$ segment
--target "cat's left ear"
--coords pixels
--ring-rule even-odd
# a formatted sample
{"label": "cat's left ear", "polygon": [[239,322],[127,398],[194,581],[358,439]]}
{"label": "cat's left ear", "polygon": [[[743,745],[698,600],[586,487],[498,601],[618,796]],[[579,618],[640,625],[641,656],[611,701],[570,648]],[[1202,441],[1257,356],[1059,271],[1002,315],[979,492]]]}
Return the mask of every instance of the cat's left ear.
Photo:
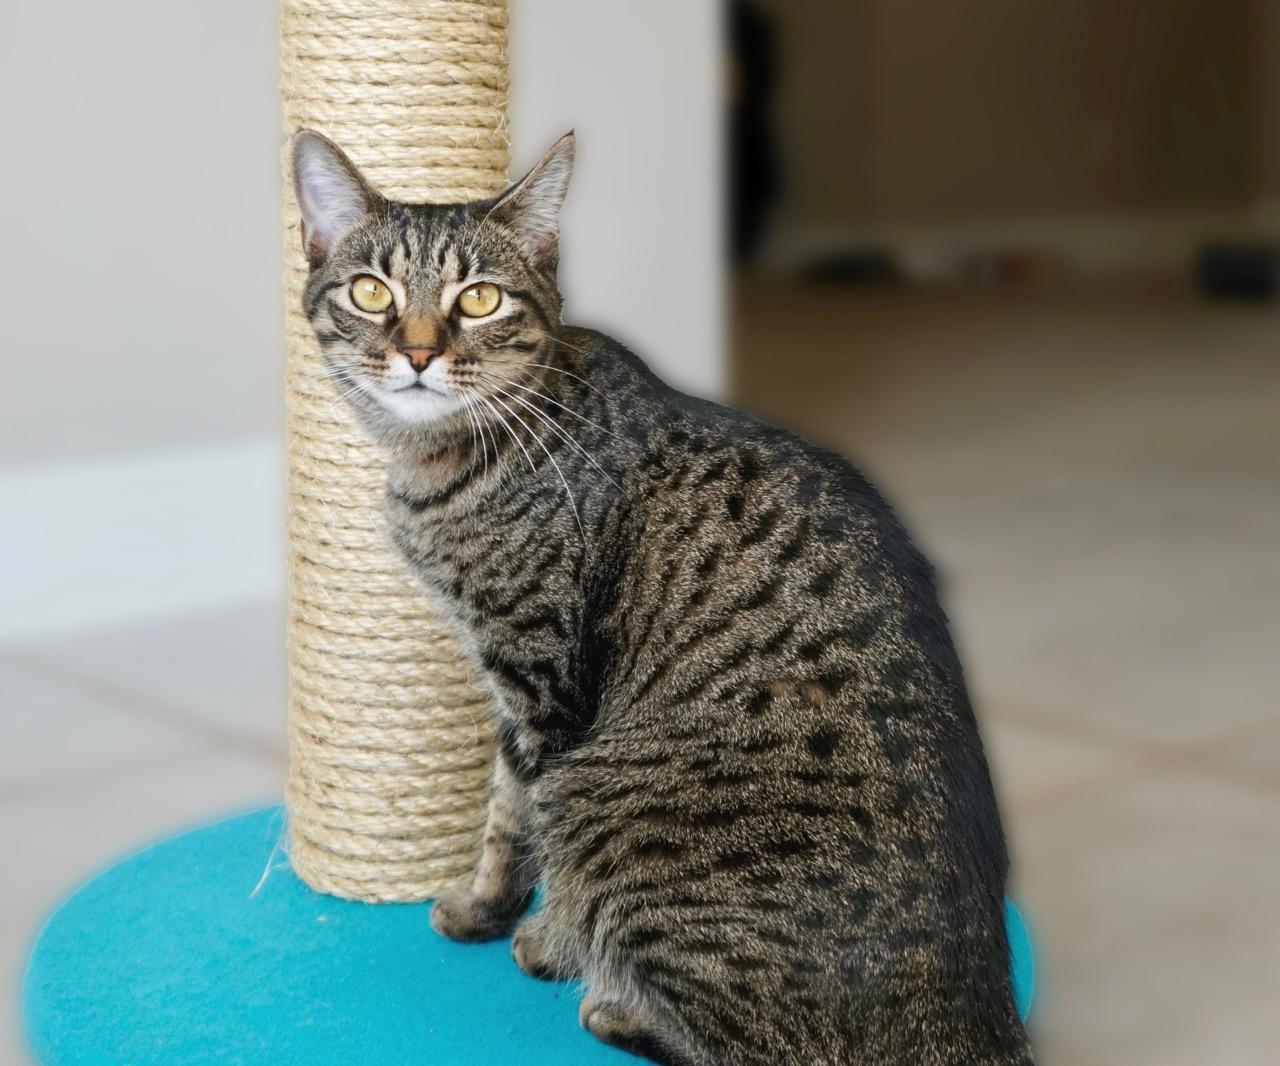
{"label": "cat's left ear", "polygon": [[369,185],[345,153],[325,137],[309,129],[303,129],[294,136],[292,143],[293,175],[297,202],[301,213],[301,227],[304,250],[313,268],[323,262],[339,239],[371,213],[381,198]]}
{"label": "cat's left ear", "polygon": [[559,140],[529,173],[500,197],[492,212],[492,217],[503,222],[514,231],[531,263],[540,271],[553,271],[558,263],[559,247],[559,214],[566,195],[575,159],[575,137],[572,131]]}

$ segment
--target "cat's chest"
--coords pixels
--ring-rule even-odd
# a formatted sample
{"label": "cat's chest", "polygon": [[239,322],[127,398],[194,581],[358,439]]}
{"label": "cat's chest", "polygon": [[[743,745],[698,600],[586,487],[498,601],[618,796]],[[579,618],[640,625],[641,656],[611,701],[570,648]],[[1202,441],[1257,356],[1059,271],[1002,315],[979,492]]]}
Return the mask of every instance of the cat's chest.
{"label": "cat's chest", "polygon": [[509,618],[517,608],[547,596],[563,601],[574,596],[582,546],[561,536],[556,518],[538,514],[532,506],[541,500],[535,493],[526,504],[519,492],[505,492],[495,499],[478,492],[443,501],[436,497],[412,495],[389,486],[384,508],[389,538],[416,577],[475,626],[496,618]]}
{"label": "cat's chest", "polygon": [[459,536],[458,524],[444,521],[428,507],[423,507],[412,499],[389,491],[384,506],[387,536],[414,575],[448,598],[455,598],[450,591],[470,562],[465,549],[468,538]]}

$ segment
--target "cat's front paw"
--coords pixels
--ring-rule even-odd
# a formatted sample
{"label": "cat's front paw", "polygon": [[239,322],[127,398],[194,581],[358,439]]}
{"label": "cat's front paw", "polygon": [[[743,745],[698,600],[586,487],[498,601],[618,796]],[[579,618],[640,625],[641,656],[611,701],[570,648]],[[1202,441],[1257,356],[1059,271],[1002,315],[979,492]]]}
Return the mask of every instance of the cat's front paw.
{"label": "cat's front paw", "polygon": [[577,976],[571,969],[552,955],[547,941],[545,916],[539,913],[521,923],[515,933],[512,944],[512,955],[518,967],[526,974],[541,980],[555,981],[570,979]]}
{"label": "cat's front paw", "polygon": [[464,942],[478,942],[503,938],[510,934],[519,915],[518,909],[513,913],[511,907],[501,908],[476,896],[466,886],[444,890],[436,898],[430,917],[430,922],[437,933],[449,939]]}

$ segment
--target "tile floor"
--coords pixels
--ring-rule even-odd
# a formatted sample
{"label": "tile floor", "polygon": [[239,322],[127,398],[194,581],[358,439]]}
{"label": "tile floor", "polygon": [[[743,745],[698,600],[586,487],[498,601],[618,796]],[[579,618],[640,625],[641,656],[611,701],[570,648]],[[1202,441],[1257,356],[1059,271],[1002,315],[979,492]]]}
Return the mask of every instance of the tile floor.
{"label": "tile floor", "polygon": [[110,632],[79,634],[72,640],[0,647],[0,705],[3,715],[3,741],[0,745],[0,849],[8,856],[0,904],[0,1065],[27,1064],[18,1030],[15,988],[30,943],[49,907],[95,870],[142,844],[209,818],[279,800],[285,764],[282,608],[274,604],[250,604],[214,615],[163,619]]}
{"label": "tile floor", "polygon": [[[1016,858],[1016,893],[1034,923],[1042,955],[1034,1031],[1041,1062],[1054,1066],[1267,1066],[1280,1061],[1280,922],[1280,590],[1280,321],[1273,312],[1196,307],[869,295],[802,289],[783,293],[770,282],[767,295],[746,289],[739,315],[738,395],[755,408],[857,454],[898,502],[940,566],[985,727]],[[88,872],[142,842],[194,821],[275,798],[282,782],[284,681],[280,605],[247,603],[239,609],[0,649],[0,848],[12,858],[0,903],[0,974],[15,976],[42,914]],[[21,1063],[12,993],[0,998],[0,1063]]]}

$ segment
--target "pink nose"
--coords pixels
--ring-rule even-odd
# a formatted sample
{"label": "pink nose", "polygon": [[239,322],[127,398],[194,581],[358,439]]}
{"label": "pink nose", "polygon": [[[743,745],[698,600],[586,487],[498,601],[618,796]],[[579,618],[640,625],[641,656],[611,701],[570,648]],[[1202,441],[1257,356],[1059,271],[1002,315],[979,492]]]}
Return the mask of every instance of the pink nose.
{"label": "pink nose", "polygon": [[406,346],[399,349],[400,353],[406,356],[414,370],[420,372],[426,369],[434,359],[441,354],[441,348],[433,346]]}

